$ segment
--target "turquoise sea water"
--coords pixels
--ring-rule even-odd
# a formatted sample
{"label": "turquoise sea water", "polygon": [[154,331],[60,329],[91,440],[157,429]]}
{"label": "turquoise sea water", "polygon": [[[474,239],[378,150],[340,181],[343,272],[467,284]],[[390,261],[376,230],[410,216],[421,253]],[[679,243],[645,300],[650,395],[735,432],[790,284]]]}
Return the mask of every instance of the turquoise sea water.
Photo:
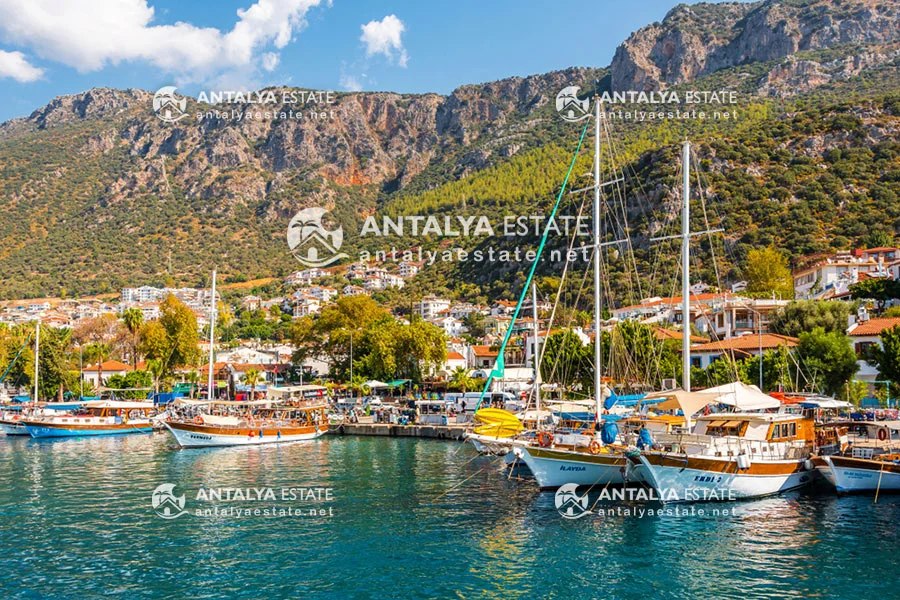
{"label": "turquoise sea water", "polygon": [[[611,516],[564,520],[556,510],[553,493],[539,493],[534,484],[508,479],[498,461],[477,456],[470,447],[457,443],[416,439],[334,437],[279,447],[179,450],[167,433],[104,438],[37,441],[24,438],[0,438],[0,598],[477,598],[900,598],[900,499],[896,496],[838,498],[830,494],[794,493],[781,497],[735,504],[737,516],[649,517]],[[261,502],[196,499],[199,488],[270,488],[279,497],[283,488],[330,487],[332,501],[272,500]],[[185,495],[187,513],[169,520],[157,516],[150,501],[154,488],[163,483],[176,484],[175,493]],[[275,516],[197,516],[195,510],[216,507],[275,509]],[[326,516],[278,516],[278,509],[325,509]]]}

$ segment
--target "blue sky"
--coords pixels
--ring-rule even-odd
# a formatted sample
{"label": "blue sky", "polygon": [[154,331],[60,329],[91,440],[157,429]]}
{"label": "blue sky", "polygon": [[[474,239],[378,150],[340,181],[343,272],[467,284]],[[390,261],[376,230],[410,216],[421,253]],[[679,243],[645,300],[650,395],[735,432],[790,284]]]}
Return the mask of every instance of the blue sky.
{"label": "blue sky", "polygon": [[550,71],[571,66],[608,66],[617,45],[638,27],[660,20],[677,3],[673,0],[659,0],[552,3],[533,0],[458,0],[452,3],[405,0],[225,0],[213,2],[162,0],[0,0],[0,82],[8,101],[0,106],[0,120],[26,115],[58,95],[79,92],[94,87],[157,89],[164,85],[177,85],[182,93],[194,95],[200,90],[249,89],[278,84],[318,89],[447,93],[459,85]]}

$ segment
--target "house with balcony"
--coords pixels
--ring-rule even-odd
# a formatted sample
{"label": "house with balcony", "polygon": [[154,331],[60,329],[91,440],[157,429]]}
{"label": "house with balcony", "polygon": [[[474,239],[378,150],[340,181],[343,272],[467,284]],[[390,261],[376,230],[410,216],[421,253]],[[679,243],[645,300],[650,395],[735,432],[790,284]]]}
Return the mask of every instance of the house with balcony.
{"label": "house with balcony", "polygon": [[735,360],[740,360],[752,356],[758,356],[762,353],[783,347],[794,348],[799,344],[798,338],[769,333],[758,335],[749,334],[722,340],[704,343],[692,346],[690,350],[691,355],[690,359],[692,367],[706,368],[723,356],[727,356]]}
{"label": "house with balcony", "polygon": [[433,295],[426,295],[417,305],[417,310],[424,320],[429,321],[439,316],[441,312],[449,309],[452,304],[450,300],[437,297]]}
{"label": "house with balcony", "polygon": [[720,301],[703,306],[694,322],[699,331],[710,336],[715,339],[725,339],[751,333],[768,332],[769,323],[774,314],[788,304],[791,300],[767,299],[753,299],[736,296],[730,296]]}
{"label": "house with balcony", "polygon": [[829,299],[849,296],[849,287],[865,277],[889,277],[889,266],[898,259],[898,250],[894,248],[875,248],[838,253],[830,256],[821,256],[794,269],[792,275],[794,281],[795,297],[799,299]]}

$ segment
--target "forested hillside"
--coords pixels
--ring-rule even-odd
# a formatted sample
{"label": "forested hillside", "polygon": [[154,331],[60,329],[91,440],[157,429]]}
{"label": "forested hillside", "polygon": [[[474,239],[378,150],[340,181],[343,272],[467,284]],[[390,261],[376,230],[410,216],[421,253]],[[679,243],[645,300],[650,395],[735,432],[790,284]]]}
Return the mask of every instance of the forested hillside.
{"label": "forested hillside", "polygon": [[[3,273],[2,298],[85,294],[144,284],[202,284],[214,264],[228,280],[281,275],[301,267],[288,250],[284,234],[291,217],[304,206],[324,206],[343,227],[347,254],[389,246],[393,240],[358,239],[361,223],[370,214],[519,214],[549,211],[582,127],[562,121],[554,109],[555,94],[566,85],[580,85],[583,94],[621,87],[642,47],[660,77],[640,80],[645,89],[734,89],[740,94],[736,120],[611,122],[617,154],[609,159],[628,176],[624,192],[639,265],[674,264],[675,254],[652,250],[647,238],[671,229],[677,208],[678,146],[684,138],[694,142],[709,225],[726,229],[724,237],[698,243],[696,277],[715,283],[711,252],[716,254],[720,280],[739,280],[748,248],[776,244],[794,259],[828,250],[893,243],[900,224],[900,56],[895,5],[858,0],[770,1],[746,5],[710,4],[674,8],[664,20],[636,32],[618,51],[611,69],[581,68],[462,87],[449,94],[338,93],[334,120],[316,123],[285,120],[232,123],[183,121],[173,125],[158,121],[151,110],[151,92],[101,89],[55,99],[32,115],[0,125],[0,269]],[[451,264],[426,268],[411,287],[412,293],[442,289],[457,295],[507,297],[518,291],[523,265],[497,267]],[[763,53],[754,37],[770,35],[774,18],[784,33],[781,52]],[[672,71],[690,57],[703,56],[703,69]],[[837,35],[832,32],[869,27],[875,21],[878,35]],[[591,169],[588,148],[574,171],[578,178]],[[828,23],[808,19],[826,9],[839,16]],[[741,62],[729,53],[742,45],[755,49]],[[574,215],[582,198],[571,197],[563,208]],[[415,243],[433,249],[448,240],[422,239]],[[452,244],[473,248],[485,240],[452,240]],[[824,34],[794,36],[816,25]],[[697,228],[704,226],[702,211],[694,210]],[[659,277],[651,283],[665,289],[671,282]],[[547,263],[540,268],[548,275],[560,266]]]}

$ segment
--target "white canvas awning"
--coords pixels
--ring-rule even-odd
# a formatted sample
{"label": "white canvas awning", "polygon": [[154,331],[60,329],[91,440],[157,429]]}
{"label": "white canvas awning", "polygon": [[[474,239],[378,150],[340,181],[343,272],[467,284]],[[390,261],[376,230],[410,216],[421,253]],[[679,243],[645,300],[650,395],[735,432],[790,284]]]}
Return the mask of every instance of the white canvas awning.
{"label": "white canvas awning", "polygon": [[386,388],[390,386],[386,383],[381,381],[375,380],[367,380],[363,385],[371,389],[375,389]]}
{"label": "white canvas awning", "polygon": [[819,399],[809,399],[803,400],[800,404],[805,407],[809,408],[810,405],[824,409],[848,409],[853,407],[852,403],[831,398],[823,398]]}
{"label": "white canvas awning", "polygon": [[719,401],[717,395],[703,392],[687,392],[681,389],[661,392],[655,392],[647,395],[645,399],[667,398],[664,402],[656,405],[652,408],[662,410],[681,410],[686,420],[686,427],[690,430],[692,423],[692,416],[710,404],[715,403]]}
{"label": "white canvas awning", "polygon": [[764,393],[757,386],[747,385],[739,381],[703,390],[699,393],[717,395],[716,402],[730,406],[742,411],[756,411],[779,408],[781,405],[780,401]]}

